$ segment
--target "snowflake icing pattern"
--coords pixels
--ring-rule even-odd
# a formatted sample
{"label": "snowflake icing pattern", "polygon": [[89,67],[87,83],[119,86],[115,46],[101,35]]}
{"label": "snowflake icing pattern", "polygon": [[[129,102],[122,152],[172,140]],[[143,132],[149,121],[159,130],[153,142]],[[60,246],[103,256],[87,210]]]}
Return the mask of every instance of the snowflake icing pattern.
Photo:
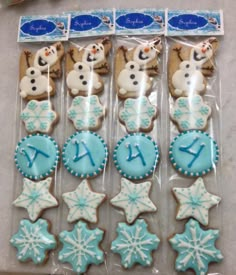
{"label": "snowflake icing pattern", "polygon": [[150,266],[152,262],[152,257],[151,252],[157,249],[160,241],[157,236],[148,232],[147,227],[147,223],[143,219],[139,219],[132,225],[128,225],[125,223],[119,223],[117,229],[118,236],[112,243],[111,249],[114,253],[118,253],[121,257],[121,261],[122,265],[126,268],[130,268],[136,263],[137,263],[143,266]]}
{"label": "snowflake icing pattern", "polygon": [[99,244],[103,238],[104,232],[97,228],[93,230],[89,230],[85,222],[79,221],[74,227],[73,231],[64,231],[60,233],[59,238],[63,244],[63,248],[59,253],[59,260],[64,263],[66,262],[70,263],[72,267],[74,272],[81,274],[85,272],[90,264],[98,265],[104,262],[104,255],[103,251],[99,248]]}
{"label": "snowflake icing pattern", "polygon": [[170,241],[172,248],[178,252],[178,256],[176,260],[176,271],[185,271],[188,269],[193,269],[197,275],[203,275],[207,274],[208,268],[208,264],[211,262],[219,262],[224,258],[219,250],[215,248],[215,242],[219,235],[219,230],[202,230],[198,222],[192,219],[190,219],[185,226],[185,230],[183,234],[176,234]]}
{"label": "snowflake icing pattern", "polygon": [[99,127],[102,119],[104,117],[105,111],[104,107],[101,104],[98,97],[96,95],[92,95],[90,96],[85,97],[81,96],[78,96],[73,99],[72,104],[68,111],[68,115],[69,119],[73,121],[74,127],[78,130],[94,130]]}
{"label": "snowflake icing pattern", "polygon": [[204,102],[201,96],[199,95],[195,95],[191,97],[181,97],[176,100],[172,109],[170,115],[173,121],[175,121],[178,125],[178,126],[181,131],[194,130],[202,130],[206,128],[207,124],[207,122],[211,114],[211,107],[204,103]]}
{"label": "snowflake icing pattern", "polygon": [[26,130],[30,133],[36,132],[47,133],[51,130],[52,125],[56,122],[57,118],[57,113],[52,110],[52,106],[50,102],[51,101],[44,100],[46,101],[41,101],[31,100],[27,105],[25,109],[22,112],[20,117],[25,124]]}
{"label": "snowflake icing pattern", "polygon": [[157,108],[150,103],[147,97],[143,96],[138,97],[140,98],[134,99],[126,99],[124,103],[124,107],[120,109],[119,116],[120,120],[124,123],[128,132],[133,132],[141,130],[147,130],[152,128],[153,122],[157,115]]}
{"label": "snowflake icing pattern", "polygon": [[19,261],[24,262],[30,259],[36,264],[39,264],[44,262],[46,258],[46,252],[56,248],[56,242],[55,238],[52,234],[48,233],[48,221],[41,219],[34,223],[32,223],[28,220],[21,220],[18,232],[11,238],[10,243],[18,249],[17,257]]}

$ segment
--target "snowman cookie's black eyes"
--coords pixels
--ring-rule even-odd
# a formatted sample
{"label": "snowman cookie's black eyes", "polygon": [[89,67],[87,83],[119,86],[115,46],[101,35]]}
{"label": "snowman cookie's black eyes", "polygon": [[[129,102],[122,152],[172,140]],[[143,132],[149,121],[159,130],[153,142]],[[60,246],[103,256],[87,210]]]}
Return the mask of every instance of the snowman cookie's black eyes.
{"label": "snowman cookie's black eyes", "polygon": [[78,67],[79,70],[82,70],[83,68],[82,64],[81,66],[80,64]]}
{"label": "snowman cookie's black eyes", "polygon": [[101,50],[104,50],[102,49],[104,48],[100,47]]}
{"label": "snowman cookie's black eyes", "polygon": [[97,52],[99,52],[99,48],[97,48]]}
{"label": "snowman cookie's black eyes", "polygon": [[94,49],[97,47],[94,45],[91,47]]}

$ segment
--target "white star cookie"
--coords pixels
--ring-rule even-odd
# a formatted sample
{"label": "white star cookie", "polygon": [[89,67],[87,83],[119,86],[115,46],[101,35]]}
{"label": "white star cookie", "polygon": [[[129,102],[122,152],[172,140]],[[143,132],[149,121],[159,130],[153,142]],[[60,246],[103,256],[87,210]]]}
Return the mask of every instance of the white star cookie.
{"label": "white star cookie", "polygon": [[106,195],[101,193],[97,193],[92,191],[90,186],[87,180],[85,178],[79,185],[76,189],[76,190],[72,192],[64,193],[62,196],[69,209],[69,213],[67,219],[68,222],[72,222],[76,221],[80,219],[84,219],[90,222],[95,223],[97,222],[97,209],[100,204],[105,200]]}
{"label": "white star cookie", "polygon": [[53,197],[49,191],[51,185],[52,179],[51,177],[50,177],[38,182],[34,182],[26,178],[23,179],[24,184],[23,186],[23,190],[21,194],[13,203],[16,207],[20,207],[25,208],[28,212],[29,216],[32,221],[35,221],[40,215],[43,210],[49,208],[57,206],[58,204],[57,200]]}
{"label": "white star cookie", "polygon": [[140,214],[144,212],[152,212],[156,211],[156,207],[152,202],[149,197],[149,193],[151,186],[151,182],[148,181],[146,182],[136,184],[122,177],[121,182],[121,190],[119,194],[114,197],[111,201],[111,204],[116,207],[121,208],[125,211],[126,217],[128,223],[132,223],[139,215]]}
{"label": "white star cookie", "polygon": [[198,178],[189,188],[173,188],[173,193],[179,204],[178,210],[176,218],[177,220],[181,220],[187,218],[192,217],[199,221],[202,225],[208,225],[208,213],[209,209],[216,205],[221,201],[220,197],[208,193],[206,189],[202,178]]}

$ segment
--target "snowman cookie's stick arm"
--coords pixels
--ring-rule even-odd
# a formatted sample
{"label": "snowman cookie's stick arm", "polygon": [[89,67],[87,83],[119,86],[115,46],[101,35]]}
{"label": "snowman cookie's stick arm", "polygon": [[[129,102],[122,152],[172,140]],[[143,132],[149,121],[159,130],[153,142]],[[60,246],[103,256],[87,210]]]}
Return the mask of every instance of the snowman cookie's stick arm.
{"label": "snowman cookie's stick arm", "polygon": [[74,54],[74,50],[72,49],[71,48],[68,52],[69,55],[73,63],[75,64],[76,62],[73,56]]}
{"label": "snowman cookie's stick arm", "polygon": [[122,52],[124,61],[127,63],[129,62],[126,55],[127,49],[123,46],[122,46],[119,48]]}
{"label": "snowman cookie's stick arm", "polygon": [[31,55],[31,52],[27,51],[24,51],[25,56],[26,60],[27,67],[28,67],[29,69],[30,65],[29,59]]}
{"label": "snowman cookie's stick arm", "polygon": [[109,68],[107,62],[103,63],[101,66],[94,68],[95,71],[98,70],[104,69],[108,70]]}
{"label": "snowman cookie's stick arm", "polygon": [[140,70],[143,71],[153,71],[158,72],[158,66],[156,65],[157,66],[148,67]]}
{"label": "snowman cookie's stick arm", "polygon": [[174,50],[177,54],[177,55],[181,62],[183,61],[183,58],[181,56],[181,48],[173,48],[173,52]]}
{"label": "snowman cookie's stick arm", "polygon": [[56,69],[50,71],[50,75],[56,75],[56,77],[60,77],[60,69],[54,70]]}

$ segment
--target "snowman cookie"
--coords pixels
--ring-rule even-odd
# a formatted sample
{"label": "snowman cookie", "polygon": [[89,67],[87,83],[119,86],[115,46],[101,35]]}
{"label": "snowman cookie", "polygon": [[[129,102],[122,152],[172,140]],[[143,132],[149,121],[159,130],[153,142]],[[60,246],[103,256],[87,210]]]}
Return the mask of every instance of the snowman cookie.
{"label": "snowman cookie", "polygon": [[150,77],[146,74],[146,72],[140,70],[140,65],[134,61],[131,61],[126,64],[124,69],[119,73],[117,80],[117,90],[118,96],[122,98],[135,97],[148,94],[152,86],[152,81]]}
{"label": "snowman cookie", "polygon": [[181,44],[175,44],[170,51],[169,59],[168,72],[168,80],[170,92],[174,97],[186,96],[190,96],[196,94],[201,94],[205,92],[206,88],[206,77],[212,76],[214,69],[214,56],[218,47],[218,42],[215,37],[211,37],[201,42],[194,46],[189,46]]}
{"label": "snowman cookie", "polygon": [[111,43],[110,38],[106,37],[97,41],[89,44],[84,47],[76,47],[74,46],[70,47],[67,53],[66,58],[66,70],[67,74],[74,70],[74,65],[78,62],[82,62],[90,68],[90,70],[95,72],[100,75],[109,73],[109,67],[107,59],[107,57],[111,48]]}
{"label": "snowman cookie", "polygon": [[72,96],[83,95],[96,94],[102,91],[104,87],[103,81],[99,75],[93,71],[91,69],[89,65],[83,62],[78,62],[74,64],[74,69],[69,72],[67,76],[66,83],[69,90],[69,92]]}
{"label": "snowman cookie", "polygon": [[48,98],[49,94],[50,96],[54,95],[55,91],[55,85],[51,78],[49,81],[48,78],[44,75],[42,75],[42,73],[38,68],[34,67],[29,67],[26,71],[25,76],[21,79],[20,84],[20,96],[25,99],[29,100],[34,99],[41,99]]}

